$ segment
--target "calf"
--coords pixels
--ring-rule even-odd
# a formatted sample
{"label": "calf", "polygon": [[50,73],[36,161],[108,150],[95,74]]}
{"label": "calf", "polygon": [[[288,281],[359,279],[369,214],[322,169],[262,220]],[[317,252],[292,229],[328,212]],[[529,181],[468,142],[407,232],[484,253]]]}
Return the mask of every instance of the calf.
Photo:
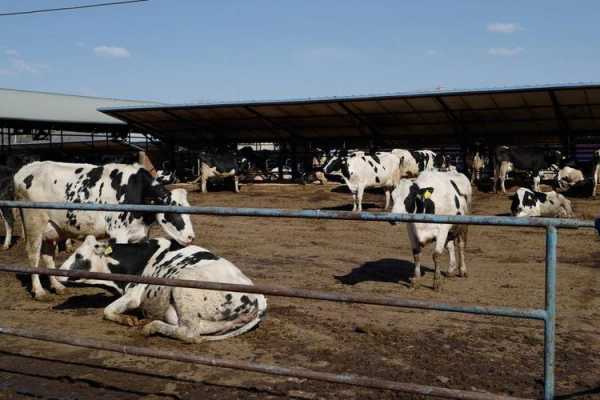
{"label": "calf", "polygon": [[[183,188],[169,191],[155,181],[147,170],[138,164],[107,164],[103,166],[45,161],[31,163],[21,168],[14,176],[15,198],[22,201],[39,202],[57,202],[123,204],[148,204],[188,206],[187,193]],[[26,250],[31,268],[37,268],[41,258],[47,268],[54,268],[54,258],[56,243],[61,240],[69,238],[82,238],[90,234],[100,237],[110,237],[120,243],[137,242],[146,238],[151,225],[157,222],[168,235],[183,245],[190,244],[194,238],[193,226],[188,215],[159,213],[153,214],[137,212],[104,212],[72,210],[21,209],[26,240]],[[41,285],[38,275],[32,274],[32,287],[35,299],[42,300],[48,295]],[[58,294],[66,289],[54,277],[50,277],[51,286]]]}
{"label": "calf", "polygon": [[233,155],[226,153],[216,154],[202,153],[198,161],[199,176],[193,183],[201,182],[201,191],[206,194],[207,190],[207,180],[231,178],[233,179],[233,186],[235,194],[239,192],[239,178],[237,161]]}
{"label": "calf", "polygon": [[511,210],[512,215],[518,217],[551,217],[570,218],[574,216],[571,204],[571,202],[562,195],[553,191],[544,193],[530,190],[526,188],[519,188],[512,197]]}
{"label": "calf", "polygon": [[506,194],[505,183],[506,178],[511,162],[514,169],[527,172],[533,179],[533,190],[538,190],[540,181],[539,174],[541,170],[549,168],[553,164],[559,164],[562,159],[561,151],[549,151],[544,149],[524,148],[500,146],[495,149],[493,156],[494,178],[493,182],[494,192],[497,193],[497,181],[500,180],[502,192]]}
{"label": "calf", "polygon": [[391,153],[383,152],[379,152],[372,154],[367,154],[361,151],[358,151],[347,157],[339,157],[328,164],[325,169],[324,173],[330,173],[339,169],[345,182],[353,196],[353,211],[362,211],[362,199],[364,194],[364,190],[368,188],[383,188],[385,192],[385,210],[389,207],[391,190],[397,185],[400,179],[400,161],[397,156]]}
{"label": "calf", "polygon": [[558,188],[562,191],[566,191],[577,184],[585,180],[582,171],[576,169],[569,166],[565,166],[559,170],[556,179]]}
{"label": "calf", "polygon": [[[259,323],[266,313],[267,304],[264,295],[143,284],[92,280],[79,280],[84,283],[109,285],[124,295],[104,308],[104,318],[125,325],[135,325],[139,323],[135,317],[123,314],[129,310],[140,309],[151,322],[143,326],[144,335],[160,334],[191,343],[219,340],[236,336],[248,331]],[[252,285],[252,281],[230,262],[213,254],[206,249],[196,246],[174,249],[174,243],[164,238],[152,239],[138,244],[116,244],[97,241],[93,236],[88,236],[80,247],[62,265],[60,269],[109,273],[123,273],[141,276]]]}
{"label": "calf", "polygon": [[[402,180],[392,194],[394,202],[392,212],[397,213],[447,215],[466,215],[470,212],[472,195],[470,180],[462,173],[452,172],[424,171],[414,181]],[[420,257],[423,246],[431,242],[435,242],[435,248],[433,252],[433,259],[435,267],[434,282],[433,289],[438,290],[441,285],[440,258],[444,248],[448,249],[450,260],[448,270],[448,276],[456,274],[455,244],[458,245],[459,251],[458,263],[458,276],[467,277],[467,271],[464,253],[467,237],[467,225],[438,224],[426,223],[407,223],[407,229],[415,264],[412,285],[416,286],[421,276],[420,267]]]}

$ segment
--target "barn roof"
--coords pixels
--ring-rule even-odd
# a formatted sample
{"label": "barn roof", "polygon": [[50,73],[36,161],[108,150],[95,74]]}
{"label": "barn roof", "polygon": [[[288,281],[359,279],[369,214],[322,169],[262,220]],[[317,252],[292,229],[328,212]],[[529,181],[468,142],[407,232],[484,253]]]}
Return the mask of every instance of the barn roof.
{"label": "barn roof", "polygon": [[135,128],[167,141],[175,137],[178,144],[195,145],[215,140],[236,141],[253,141],[353,139],[399,139],[444,140],[456,142],[457,135],[466,135],[471,137],[503,135],[515,139],[524,135],[559,136],[569,134],[600,134],[600,83],[586,83],[465,90],[442,90],[378,95],[238,102],[132,106],[99,108],[102,112],[126,122]]}
{"label": "barn roof", "polygon": [[116,118],[98,111],[99,107],[140,106],[158,105],[159,103],[146,101],[128,100],[83,96],[0,88],[0,125],[19,127],[42,127],[46,129],[63,129],[77,131],[91,131],[120,129],[127,128],[126,123]]}

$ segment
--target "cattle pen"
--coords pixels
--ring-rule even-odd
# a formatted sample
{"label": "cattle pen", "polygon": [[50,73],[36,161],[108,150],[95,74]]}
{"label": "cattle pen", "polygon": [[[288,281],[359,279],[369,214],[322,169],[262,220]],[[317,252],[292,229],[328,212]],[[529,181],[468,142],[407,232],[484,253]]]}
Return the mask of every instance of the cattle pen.
{"label": "cattle pen", "polygon": [[[314,210],[292,210],[257,208],[191,207],[164,206],[56,203],[35,203],[12,201],[0,201],[0,206],[13,208],[62,209],[67,210],[153,212],[206,215],[350,220],[389,222],[421,222],[544,228],[546,232],[545,283],[545,309],[520,309],[516,308],[450,304],[404,299],[391,299],[366,295],[357,295],[289,288],[269,285],[260,285],[251,286],[122,275],[42,269],[33,269],[14,266],[0,266],[1,271],[100,279],[107,278],[111,280],[214,290],[223,290],[264,294],[268,295],[340,302],[396,307],[530,319],[544,322],[544,399],[554,399],[554,383],[556,300],[556,249],[559,228],[594,228],[594,221],[529,218],[518,218],[498,216],[451,216],[403,214]],[[499,399],[507,396],[399,382],[350,374],[338,374],[235,360],[229,360],[106,343],[14,328],[2,326],[0,333],[88,348],[100,349],[127,354],[190,362],[199,364],[338,383],[442,397],[468,399]]]}

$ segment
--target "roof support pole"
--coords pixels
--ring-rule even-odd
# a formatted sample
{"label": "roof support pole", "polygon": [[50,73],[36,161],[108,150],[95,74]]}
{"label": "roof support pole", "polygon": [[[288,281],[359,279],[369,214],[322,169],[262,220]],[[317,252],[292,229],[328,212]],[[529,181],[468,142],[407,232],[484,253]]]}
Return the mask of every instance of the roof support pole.
{"label": "roof support pole", "polygon": [[558,102],[555,92],[551,90],[548,92],[551,100],[556,119],[557,119],[560,131],[560,137],[564,153],[569,156],[574,153],[574,142],[572,139],[572,133],[568,121],[566,117],[562,111]]}

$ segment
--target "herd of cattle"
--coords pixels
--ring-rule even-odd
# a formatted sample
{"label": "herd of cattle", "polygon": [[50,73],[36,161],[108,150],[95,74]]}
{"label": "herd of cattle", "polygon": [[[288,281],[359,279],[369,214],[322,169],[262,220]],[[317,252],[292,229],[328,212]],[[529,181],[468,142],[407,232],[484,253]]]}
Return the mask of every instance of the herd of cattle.
{"label": "herd of cattle", "polygon": [[[508,171],[523,171],[533,180],[533,189],[519,188],[513,196],[510,211],[515,216],[573,217],[571,202],[561,193],[585,181],[582,172],[566,165],[560,153],[499,146],[488,159],[479,152],[468,153],[464,160],[468,176],[457,171],[447,156],[428,150],[411,151],[399,148],[386,152],[355,151],[330,157],[315,168],[316,176],[339,175],[353,195],[353,211],[361,211],[365,189],[380,188],[385,191],[385,208],[395,213],[422,213],[444,215],[468,215],[472,207],[472,185],[479,180],[490,157],[493,168],[493,191],[499,181],[503,192]],[[58,244],[67,239],[84,240],[62,265],[62,269],[208,281],[252,285],[251,281],[235,265],[203,248],[192,244],[195,236],[191,218],[186,214],[27,209],[20,209],[26,252],[31,268],[37,268],[41,260],[47,268],[54,268]],[[255,294],[202,290],[108,281],[79,280],[84,283],[108,286],[121,296],[103,310],[105,318],[126,325],[142,324],[135,317],[124,313],[139,308],[150,322],[144,325],[143,332],[148,335],[157,333],[189,342],[223,339],[241,334],[257,325],[266,312],[267,303],[264,296]],[[146,204],[190,206],[184,189],[169,190],[163,185],[172,181],[172,175],[163,171],[154,177],[140,165],[119,164],[93,165],[45,161],[27,164],[13,174],[4,173],[0,183],[0,198],[30,202],[57,202],[119,204]],[[449,253],[448,274],[466,277],[465,249],[467,225],[408,223],[407,228],[415,264],[413,286],[419,285],[421,253],[424,246],[433,241],[434,290],[441,286],[440,257],[446,248]],[[217,160],[204,158],[198,179],[205,192],[207,179],[216,176],[236,177],[236,165]],[[540,170],[557,168],[556,191],[542,192],[538,191]],[[5,249],[10,245],[14,218],[12,209],[2,208],[6,231]],[[33,298],[41,301],[50,297],[42,286],[38,275],[32,275]],[[64,293],[66,278],[50,277],[50,286],[57,293]],[[593,195],[600,171],[600,150],[594,153]],[[150,226],[158,224],[166,236],[148,240]]]}

